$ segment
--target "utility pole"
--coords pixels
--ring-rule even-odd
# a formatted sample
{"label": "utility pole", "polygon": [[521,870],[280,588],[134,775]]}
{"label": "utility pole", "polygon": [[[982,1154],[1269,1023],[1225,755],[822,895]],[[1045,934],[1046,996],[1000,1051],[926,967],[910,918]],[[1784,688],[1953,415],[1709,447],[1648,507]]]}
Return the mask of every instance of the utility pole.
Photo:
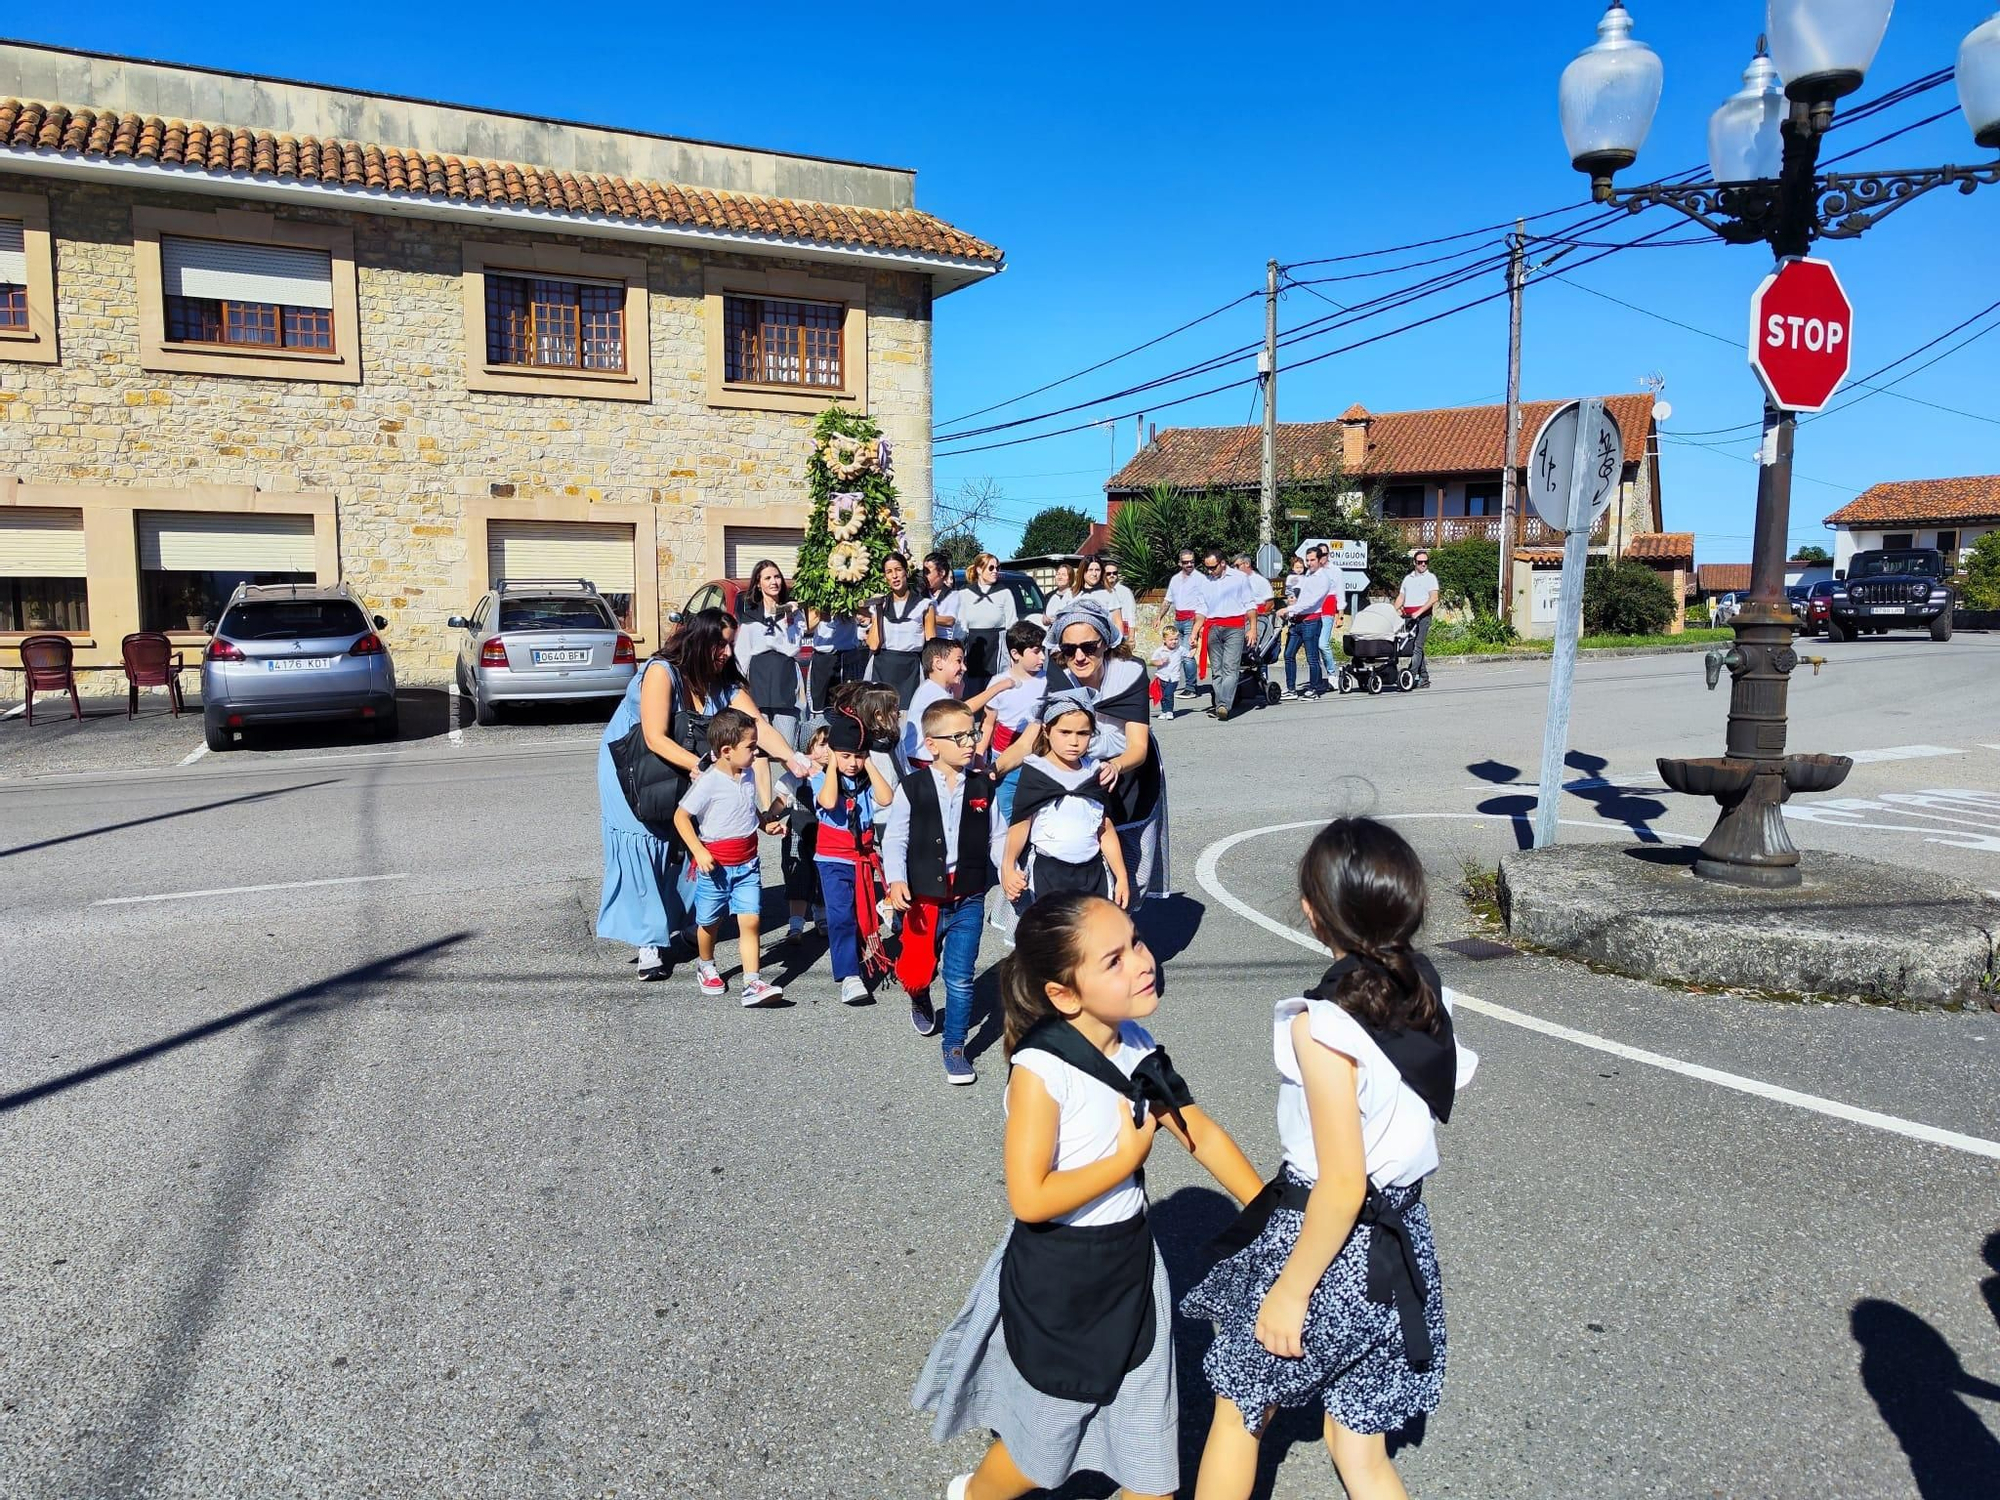
{"label": "utility pole", "polygon": [[1518,510],[1517,464],[1521,430],[1520,374],[1523,298],[1525,278],[1525,220],[1517,219],[1516,229],[1510,240],[1508,279],[1510,310],[1508,361],[1497,605],[1501,619],[1511,619],[1511,585],[1514,535]]}
{"label": "utility pole", "polygon": [[1261,489],[1258,538],[1260,548],[1272,544],[1277,489],[1276,435],[1277,431],[1277,363],[1279,262],[1272,258],[1267,263],[1266,320],[1265,347],[1259,363],[1259,375],[1263,392],[1263,431]]}

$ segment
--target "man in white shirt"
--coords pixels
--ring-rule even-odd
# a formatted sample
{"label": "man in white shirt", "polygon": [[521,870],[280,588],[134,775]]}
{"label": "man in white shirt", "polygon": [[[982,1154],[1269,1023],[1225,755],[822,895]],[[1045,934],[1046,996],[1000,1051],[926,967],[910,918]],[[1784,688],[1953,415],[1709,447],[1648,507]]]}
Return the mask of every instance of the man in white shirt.
{"label": "man in white shirt", "polygon": [[1429,570],[1429,551],[1420,548],[1413,556],[1413,570],[1404,580],[1398,595],[1399,606],[1404,616],[1416,623],[1412,668],[1418,688],[1430,687],[1424,648],[1440,593],[1439,581]]}
{"label": "man in white shirt", "polygon": [[1103,564],[1103,590],[1111,597],[1114,607],[1113,612],[1118,619],[1122,630],[1128,638],[1137,633],[1136,599],[1132,591],[1121,583],[1119,564],[1108,557]]}
{"label": "man in white shirt", "polygon": [[1249,620],[1268,596],[1268,583],[1259,591],[1258,582],[1239,568],[1228,566],[1212,551],[1203,557],[1210,574],[1205,582],[1203,616],[1207,625],[1207,651],[1215,718],[1226,721],[1234,707]]}
{"label": "man in white shirt", "polygon": [[1182,690],[1191,697],[1195,693],[1198,677],[1197,623],[1202,614],[1204,580],[1195,570],[1196,557],[1192,549],[1183,549],[1178,556],[1178,570],[1168,581],[1160,614],[1162,627],[1170,623],[1178,627],[1182,646],[1180,665]]}

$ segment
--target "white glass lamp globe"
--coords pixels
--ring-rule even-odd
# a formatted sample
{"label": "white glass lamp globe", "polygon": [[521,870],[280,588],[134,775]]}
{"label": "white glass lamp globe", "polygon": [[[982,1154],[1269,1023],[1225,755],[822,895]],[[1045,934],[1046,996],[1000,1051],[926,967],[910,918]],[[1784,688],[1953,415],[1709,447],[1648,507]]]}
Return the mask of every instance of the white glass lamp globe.
{"label": "white glass lamp globe", "polygon": [[1651,48],[1632,38],[1632,19],[1620,0],[1614,0],[1597,27],[1598,40],[1570,63],[1560,79],[1560,110],[1563,133],[1574,166],[1604,185],[1615,172],[1633,163],[1649,132],[1661,95],[1664,77],[1661,61]]}
{"label": "white glass lamp globe", "polygon": [[1978,144],[1989,149],[2000,149],[2000,14],[1996,14],[1968,35],[1959,49],[1957,68],[1957,86],[1962,109]]}
{"label": "white glass lamp globe", "polygon": [[1773,179],[1779,175],[1782,155],[1781,125],[1788,109],[1777,70],[1761,45],[1743,76],[1744,88],[1724,102],[1711,116],[1708,132],[1710,170],[1717,183]]}
{"label": "white glass lamp globe", "polygon": [[1895,0],[1768,0],[1767,25],[1772,61],[1786,84],[1787,97],[1810,104],[1829,103],[1857,91],[1883,40]]}

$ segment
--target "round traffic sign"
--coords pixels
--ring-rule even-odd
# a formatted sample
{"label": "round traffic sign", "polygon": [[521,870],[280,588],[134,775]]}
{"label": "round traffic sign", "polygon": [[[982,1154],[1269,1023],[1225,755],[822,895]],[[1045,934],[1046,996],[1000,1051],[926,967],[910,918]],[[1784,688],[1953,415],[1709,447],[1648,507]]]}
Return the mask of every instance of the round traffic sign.
{"label": "round traffic sign", "polygon": [[1750,362],[1773,401],[1781,409],[1802,412],[1822,411],[1851,370],[1852,306],[1830,262],[1809,258],[1792,258],[1761,283],[1751,303]]}

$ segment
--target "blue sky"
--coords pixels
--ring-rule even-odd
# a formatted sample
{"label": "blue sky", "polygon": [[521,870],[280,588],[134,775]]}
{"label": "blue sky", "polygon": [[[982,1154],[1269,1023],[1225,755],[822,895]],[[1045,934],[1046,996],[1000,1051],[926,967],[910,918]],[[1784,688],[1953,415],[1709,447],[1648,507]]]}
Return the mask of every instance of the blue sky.
{"label": "blue sky", "polygon": [[[1008,271],[937,305],[935,400],[941,431],[953,418],[1064,376],[1261,287],[1267,257],[1290,263],[1396,246],[1581,202],[1587,185],[1568,166],[1555,116],[1557,77],[1592,36],[1602,0],[1538,0],[1529,7],[1447,0],[1412,6],[926,6],[590,7],[558,20],[544,7],[393,8],[355,0],[332,23],[311,8],[237,9],[226,27],[188,27],[180,11],[120,3],[38,13],[32,39],[918,168],[919,205],[1006,248]],[[1530,288],[1523,389],[1529,399],[1636,390],[1644,376],[1665,376],[1669,436],[1755,422],[1761,397],[1742,353],[1748,296],[1769,267],[1764,251],[1717,244],[1616,254],[1573,279],[1729,341],[1670,326],[1555,281]],[[1979,341],[1895,389],[1973,417],[1882,395],[1800,430],[1791,538],[1831,543],[1820,519],[1873,481],[2000,471],[2000,336]],[[1903,355],[1994,301],[2000,187],[1966,198],[1940,191],[1830,254],[1857,305],[1856,373]],[[1378,410],[1498,401],[1505,379],[1505,300],[1280,377],[1281,417],[1325,420],[1356,401]],[[1737,86],[1763,15],[1757,0],[1633,0],[1637,29],[1665,60],[1666,96],[1635,181],[1701,162],[1708,111]],[[1020,522],[1046,503],[1101,511],[1103,478],[1134,451],[1131,419],[1120,426],[938,460],[940,494],[973,477],[997,479],[1009,528],[985,538],[1005,553]],[[1752,433],[1719,447],[1665,445],[1667,526],[1696,531],[1703,561],[1747,560],[1756,475]],[[1262,305],[1252,300],[1178,338],[972,426],[1100,396],[1259,339]],[[1862,98],[1952,63],[1960,38],[1993,11],[1991,0],[1929,0],[1901,5]],[[1848,164],[1891,168],[1980,156],[1957,112]],[[1297,358],[1502,288],[1499,271],[1454,293],[1298,346]],[[1245,388],[1149,415],[1159,426],[1239,423],[1252,417],[1253,390]],[[1832,153],[1956,104],[1949,85],[1835,138]],[[1058,427],[1250,375],[1247,360],[1208,377],[1046,424]],[[1433,272],[1318,287],[1345,304]],[[1471,240],[1406,256],[1298,271],[1300,277],[1385,266],[1478,246]],[[1296,289],[1280,307],[1286,328],[1335,310]],[[1663,226],[1663,211],[1591,236],[1629,238]]]}

